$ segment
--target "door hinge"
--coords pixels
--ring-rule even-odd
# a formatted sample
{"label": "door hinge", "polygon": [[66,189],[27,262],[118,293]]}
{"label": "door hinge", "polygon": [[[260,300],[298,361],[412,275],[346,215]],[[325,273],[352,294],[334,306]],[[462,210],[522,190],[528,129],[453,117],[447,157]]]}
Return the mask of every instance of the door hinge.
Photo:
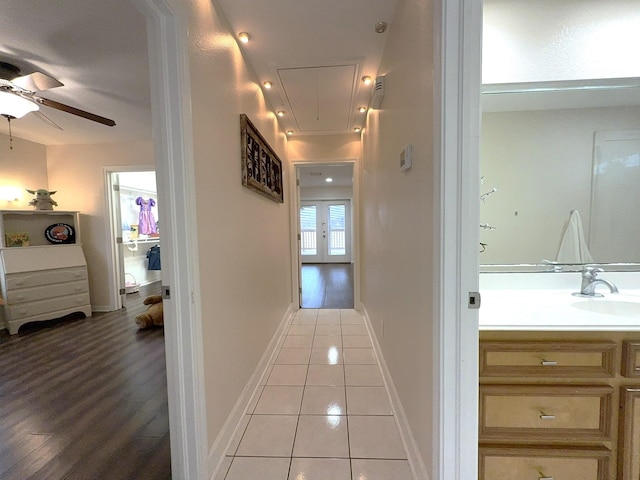
{"label": "door hinge", "polygon": [[122,244],[123,242],[123,238],[121,237],[116,237],[115,242],[116,240],[116,244]]}
{"label": "door hinge", "polygon": [[165,285],[164,284],[161,288],[162,294],[162,298],[165,299],[171,299],[170,292],[170,287]]}
{"label": "door hinge", "polygon": [[302,294],[302,289],[303,288],[299,287],[299,294]]}
{"label": "door hinge", "polygon": [[300,186],[300,180],[298,179],[296,179],[296,186]]}
{"label": "door hinge", "polygon": [[479,309],[481,305],[481,296],[479,292],[469,292],[468,301],[468,308],[471,309]]}
{"label": "door hinge", "polygon": [[121,288],[120,290],[119,288],[119,294],[122,295],[126,294],[126,292],[125,288]]}
{"label": "door hinge", "polygon": [[119,192],[120,190],[120,185],[116,184],[114,184],[113,187],[113,191]]}
{"label": "door hinge", "polygon": [[297,237],[298,241],[301,241],[301,234],[299,233],[298,232]]}

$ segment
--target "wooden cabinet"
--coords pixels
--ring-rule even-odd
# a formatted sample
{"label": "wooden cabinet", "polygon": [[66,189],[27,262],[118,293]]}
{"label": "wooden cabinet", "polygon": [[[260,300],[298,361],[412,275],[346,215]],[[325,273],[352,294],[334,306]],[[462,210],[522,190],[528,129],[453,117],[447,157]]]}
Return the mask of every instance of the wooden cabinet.
{"label": "wooden cabinet", "polygon": [[482,331],[480,337],[479,456],[480,480],[493,480],[512,478],[538,480],[638,480],[640,476],[640,371],[640,333],[608,332],[500,332]]}
{"label": "wooden cabinet", "polygon": [[[22,325],[30,322],[54,319],[75,313],[91,316],[87,267],[80,240],[78,213],[65,211],[0,211],[0,235],[2,242],[0,249],[0,287],[4,304],[0,313],[0,328],[7,328],[11,334],[15,334]],[[72,243],[56,242],[47,239],[46,232],[51,225],[63,224],[73,235]],[[14,241],[23,238],[22,242]]]}

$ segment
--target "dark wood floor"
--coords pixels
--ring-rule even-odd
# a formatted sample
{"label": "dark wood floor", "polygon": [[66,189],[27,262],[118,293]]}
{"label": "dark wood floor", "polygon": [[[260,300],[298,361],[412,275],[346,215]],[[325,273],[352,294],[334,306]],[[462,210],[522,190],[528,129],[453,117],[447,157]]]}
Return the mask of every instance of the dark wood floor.
{"label": "dark wood floor", "polygon": [[145,310],[142,300],[148,293],[159,293],[159,286],[129,296],[126,309],[82,319],[69,319],[24,326],[18,335],[9,336],[4,329],[0,334],[0,480],[46,479],[93,480],[150,480],[171,478],[164,339],[163,329],[137,330],[133,317]]}
{"label": "dark wood floor", "polygon": [[343,309],[354,308],[353,264],[303,264],[301,270],[302,292],[301,308]]}

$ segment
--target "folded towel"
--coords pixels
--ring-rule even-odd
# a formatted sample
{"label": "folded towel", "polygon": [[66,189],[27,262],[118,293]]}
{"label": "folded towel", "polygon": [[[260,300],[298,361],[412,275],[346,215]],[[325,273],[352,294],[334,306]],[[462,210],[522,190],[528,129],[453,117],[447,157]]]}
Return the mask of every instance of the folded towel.
{"label": "folded towel", "polygon": [[578,210],[572,210],[570,217],[562,237],[556,260],[559,263],[593,263],[593,259],[589,251],[584,238],[584,234],[581,220]]}

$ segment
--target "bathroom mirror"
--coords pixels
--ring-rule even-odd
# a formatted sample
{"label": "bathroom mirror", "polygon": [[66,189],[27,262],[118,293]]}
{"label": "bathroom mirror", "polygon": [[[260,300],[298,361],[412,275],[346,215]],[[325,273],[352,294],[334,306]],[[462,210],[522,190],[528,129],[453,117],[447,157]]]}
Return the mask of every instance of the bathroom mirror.
{"label": "bathroom mirror", "polygon": [[[483,86],[480,167],[482,177],[480,211],[481,228],[480,233],[481,250],[480,257],[481,271],[547,271],[560,268],[555,263],[565,264],[563,270],[580,269],[582,263],[601,264],[608,270],[640,270],[640,78],[490,85]],[[579,254],[557,257],[563,238],[571,251],[578,252],[582,237],[591,257]]]}

